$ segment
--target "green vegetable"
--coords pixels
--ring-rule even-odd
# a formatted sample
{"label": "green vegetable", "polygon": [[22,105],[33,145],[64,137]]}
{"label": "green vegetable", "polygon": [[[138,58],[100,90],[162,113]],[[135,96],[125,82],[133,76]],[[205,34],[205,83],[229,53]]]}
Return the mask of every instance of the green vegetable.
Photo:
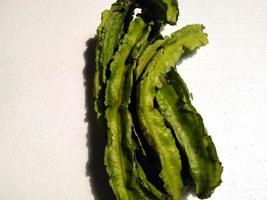
{"label": "green vegetable", "polygon": [[130,162],[132,162],[132,171],[130,172],[133,176],[130,182],[129,186],[132,188],[137,190],[136,186],[138,185],[142,189],[145,194],[146,195],[141,198],[151,200],[156,199],[160,200],[165,198],[166,195],[160,191],[152,184],[148,181],[146,176],[142,168],[136,159],[135,151],[137,150],[137,145],[133,139],[133,131],[134,127],[132,127],[132,120],[131,115],[128,109],[129,104],[130,100],[131,91],[133,84],[133,70],[136,66],[137,59],[138,59],[148,44],[148,39],[151,34],[151,25],[153,28],[153,24],[148,24],[142,36],[139,40],[135,46],[130,56],[132,60],[131,64],[127,65],[127,70],[125,76],[124,88],[122,95],[122,101],[120,109],[121,115],[121,119],[126,119],[128,125],[126,130],[124,131],[125,135],[124,143],[122,145],[126,151],[129,158]]}
{"label": "green vegetable", "polygon": [[196,187],[196,193],[199,198],[206,198],[210,197],[215,188],[221,183],[221,174],[223,169],[217,155],[215,147],[210,136],[209,137],[203,123],[202,117],[197,112],[191,103],[190,99],[190,95],[184,82],[180,76],[173,70],[168,73],[169,83],[165,83],[162,88],[157,91],[157,102],[161,112],[173,129],[180,145],[187,156],[190,168],[190,172]]}
{"label": "green vegetable", "polygon": [[140,124],[144,135],[148,142],[154,149],[158,153],[162,168],[160,176],[164,182],[165,189],[171,197],[175,200],[181,199],[183,187],[181,176],[181,163],[179,151],[176,147],[175,142],[170,129],[167,128],[164,122],[164,118],[154,106],[154,99],[156,95],[156,89],[162,87],[162,80],[167,72],[177,63],[182,55],[186,52],[192,51],[201,46],[207,44],[207,37],[203,30],[203,26],[199,25],[189,25],[178,31],[173,33],[171,37],[166,37],[163,46],[156,53],[146,67],[146,75],[138,85],[137,102],[137,111]]}
{"label": "green vegetable", "polygon": [[97,38],[96,55],[95,61],[96,63],[96,69],[94,77],[94,90],[93,94],[95,99],[95,110],[97,114],[97,118],[100,119],[104,113],[105,109],[104,101],[107,70],[108,66],[112,59],[115,50],[118,45],[119,41],[122,37],[124,35],[124,31],[127,27],[127,20],[130,20],[131,16],[132,16],[133,12],[134,5],[132,1],[126,0],[118,0],[116,3],[112,4],[111,9],[103,11],[102,16],[101,23],[97,29],[97,33],[96,40]]}
{"label": "green vegetable", "polygon": [[[190,173],[196,186],[196,193],[199,198],[208,198],[221,181],[222,167],[217,155],[215,147],[203,124],[203,120],[191,103],[189,91],[182,79],[173,68],[181,57],[208,43],[207,36],[203,31],[204,27],[198,24],[194,25],[189,25],[164,38],[160,34],[161,29],[167,23],[175,25],[179,14],[177,0],[117,0],[110,9],[103,12],[101,23],[97,29],[96,64],[96,69],[94,77],[94,107],[97,114],[98,123],[106,133],[107,137],[104,161],[109,178],[109,182],[117,200],[181,200],[184,187],[188,174],[181,174],[188,168],[182,169],[187,158]],[[133,12],[136,7],[141,7],[142,12],[133,18]],[[153,171],[150,175],[149,170]]]}
{"label": "green vegetable", "polygon": [[[127,188],[128,183],[131,178],[129,175],[131,173],[127,170],[132,170],[131,166],[132,164],[128,158],[127,154],[123,148],[123,142],[126,138],[127,142],[126,141],[127,145],[131,146],[128,142],[132,143],[132,141],[127,138],[127,134],[123,133],[128,132],[129,127],[131,127],[131,118],[129,114],[125,109],[120,110],[123,95],[124,85],[124,76],[127,70],[126,65],[126,60],[129,55],[131,51],[142,35],[146,27],[145,22],[141,18],[137,18],[131,22],[128,32],[124,37],[121,45],[115,55],[113,61],[110,66],[110,77],[107,82],[105,104],[107,108],[105,112],[108,128],[108,135],[107,133],[108,140],[107,145],[105,151],[105,163],[110,180],[109,181],[117,199],[125,200],[141,198],[142,196],[139,190],[137,194]],[[126,116],[126,118],[121,118],[120,115]]]}
{"label": "green vegetable", "polygon": [[117,199],[127,200],[128,199],[145,199],[149,200],[154,199],[161,199],[164,195],[151,184],[150,184],[140,166],[136,161],[135,154],[136,145],[132,137],[132,119],[128,107],[133,79],[132,74],[134,64],[127,64],[127,60],[130,56],[133,49],[132,57],[136,60],[147,40],[151,28],[145,23],[141,17],[137,17],[130,25],[127,33],[124,37],[118,51],[116,53],[110,66],[110,77],[107,82],[105,104],[107,106],[106,113],[106,117],[108,128],[108,141],[105,152],[105,163],[110,179],[109,181]]}

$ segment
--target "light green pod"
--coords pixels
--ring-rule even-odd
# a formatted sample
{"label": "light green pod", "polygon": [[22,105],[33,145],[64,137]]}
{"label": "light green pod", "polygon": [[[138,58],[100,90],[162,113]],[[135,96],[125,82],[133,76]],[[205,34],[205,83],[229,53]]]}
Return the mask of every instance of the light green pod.
{"label": "light green pod", "polygon": [[186,86],[180,75],[173,70],[168,73],[168,83],[164,84],[163,87],[158,90],[156,97],[161,113],[168,122],[172,128],[178,141],[188,160],[191,175],[194,181],[196,188],[196,193],[199,198],[206,198],[210,197],[214,190],[221,182],[221,176],[223,168],[217,155],[215,146],[212,141],[211,137],[208,135],[203,123],[202,117],[200,115],[193,106],[190,99],[190,95]]}
{"label": "light green pod", "polygon": [[99,26],[97,30],[96,40],[96,58],[95,56],[96,70],[94,76],[94,87],[93,89],[94,101],[95,107],[94,105],[95,112],[96,110],[98,120],[103,116],[105,108],[104,101],[106,81],[107,68],[111,61],[115,50],[118,45],[120,40],[124,34],[124,30],[127,26],[127,20],[131,20],[130,19],[133,13],[134,6],[132,1],[128,0],[118,0],[116,3],[112,4],[111,9],[103,11],[102,14],[101,24]]}
{"label": "light green pod", "polygon": [[[136,144],[132,135],[132,119],[128,108],[133,80],[133,69],[135,66],[136,60],[145,45],[151,28],[144,22],[142,18],[138,16],[137,18],[130,23],[128,31],[125,35],[119,48],[115,54],[112,62],[110,66],[110,77],[107,82],[106,90],[105,103],[107,107],[105,113],[108,128],[107,133],[108,140],[105,150],[105,164],[109,177],[109,181],[117,199],[120,200],[133,200],[137,199],[152,200],[160,200],[165,196],[153,186],[147,179],[135,157]],[[132,62],[130,58],[134,60]]]}
{"label": "light green pod", "polygon": [[128,109],[130,101],[131,90],[133,85],[133,70],[136,66],[137,61],[140,56],[148,44],[149,44],[148,39],[151,33],[151,27],[154,24],[148,24],[142,36],[137,43],[134,48],[130,56],[132,61],[126,66],[127,70],[125,74],[125,79],[122,96],[122,100],[121,105],[119,110],[120,116],[123,121],[122,126],[124,126],[124,131],[121,133],[125,136],[123,138],[122,146],[129,159],[132,164],[130,168],[129,174],[131,175],[130,180],[128,183],[128,187],[133,190],[142,194],[142,199],[153,200],[160,200],[167,199],[167,195],[158,190],[153,184],[149,182],[142,168],[138,162],[136,158],[136,153],[138,146],[133,138],[133,127],[132,117]]}
{"label": "light green pod", "polygon": [[[131,126],[131,118],[129,113],[124,109],[120,111],[120,106],[121,106],[124,88],[125,74],[127,70],[126,61],[135,45],[141,37],[146,26],[145,22],[139,17],[130,23],[129,29],[122,42],[117,52],[115,53],[113,61],[110,66],[110,77],[107,82],[105,100],[105,104],[107,107],[105,114],[108,128],[107,133],[107,144],[105,150],[105,163],[109,178],[109,182],[114,192],[117,199],[122,200],[131,200],[141,198],[141,194],[127,188],[129,183],[130,178],[131,168],[132,163],[128,158],[128,156],[123,147],[125,141],[129,147],[132,141],[127,138],[127,128]],[[127,117],[125,118],[120,118],[121,114]]]}
{"label": "light green pod", "polygon": [[170,71],[172,66],[174,66],[185,52],[193,51],[197,48],[207,43],[207,36],[203,31],[203,26],[199,25],[190,25],[172,34],[171,37],[166,37],[163,46],[156,53],[148,64],[144,75],[138,86],[137,93],[137,112],[140,125],[144,135],[149,144],[152,146],[157,153],[159,157],[162,169],[161,168],[160,176],[164,183],[164,187],[173,200],[182,200],[183,184],[181,176],[181,170],[182,166],[180,156],[170,129],[166,127],[163,116],[159,112],[154,106],[154,99],[156,95],[156,89],[162,87],[164,77],[167,72]]}

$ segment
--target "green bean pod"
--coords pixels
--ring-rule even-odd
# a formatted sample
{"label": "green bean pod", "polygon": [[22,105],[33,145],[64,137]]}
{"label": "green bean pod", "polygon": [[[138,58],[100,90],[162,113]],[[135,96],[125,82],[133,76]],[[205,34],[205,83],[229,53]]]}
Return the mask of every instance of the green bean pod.
{"label": "green bean pod", "polygon": [[130,64],[127,65],[127,70],[125,74],[125,79],[123,92],[122,97],[122,102],[120,108],[121,119],[123,119],[126,121],[127,127],[122,134],[126,135],[125,136],[122,145],[128,156],[130,161],[132,162],[132,168],[130,174],[132,175],[131,180],[129,186],[131,188],[134,190],[142,190],[143,194],[142,199],[154,200],[158,200],[167,199],[167,196],[156,188],[153,184],[149,182],[141,166],[137,161],[135,153],[138,147],[135,140],[133,139],[134,129],[131,115],[128,109],[130,101],[131,90],[133,85],[133,70],[136,66],[137,61],[140,56],[149,43],[149,38],[154,36],[151,30],[154,25],[153,22],[151,25],[149,22],[144,33],[135,46],[131,53],[130,58],[128,57]]}
{"label": "green bean pod", "polygon": [[117,199],[122,200],[132,200],[136,199],[153,200],[159,200],[165,196],[151,184],[150,184],[135,157],[136,145],[132,135],[132,119],[128,107],[130,97],[133,78],[133,69],[135,66],[135,61],[132,62],[130,58],[133,57],[133,61],[137,57],[146,43],[151,27],[144,22],[142,18],[138,16],[137,18],[130,23],[128,31],[124,37],[118,50],[115,54],[112,62],[110,66],[110,77],[107,82],[105,104],[107,107],[106,111],[105,111],[108,129],[108,139],[105,151],[105,163],[108,174],[110,178],[109,181]]}
{"label": "green bean pod", "polygon": [[166,127],[163,116],[159,112],[154,106],[154,99],[156,95],[156,89],[162,87],[164,77],[167,72],[171,70],[172,66],[174,66],[185,52],[192,51],[201,46],[207,44],[207,37],[203,30],[203,26],[199,25],[190,25],[172,34],[171,37],[166,37],[163,45],[155,54],[146,67],[146,72],[143,78],[138,85],[137,94],[137,112],[140,125],[144,135],[149,144],[152,146],[159,156],[162,168],[160,174],[161,179],[164,181],[164,187],[173,200],[181,200],[182,196],[183,186],[181,175],[181,170],[182,166],[180,156],[170,129]]}
{"label": "green bean pod", "polygon": [[112,4],[111,9],[103,11],[102,14],[101,24],[99,26],[97,30],[96,40],[96,58],[95,56],[96,69],[94,77],[94,87],[93,89],[94,101],[95,107],[94,105],[95,112],[96,110],[98,120],[103,117],[105,109],[104,100],[105,96],[106,76],[108,67],[110,63],[115,52],[114,52],[119,43],[120,40],[124,34],[124,30],[128,27],[128,22],[133,14],[134,5],[132,1],[128,0],[117,0],[117,3]]}
{"label": "green bean pod", "polygon": [[214,190],[221,182],[221,175],[223,168],[217,155],[215,146],[212,141],[211,137],[208,135],[203,123],[203,119],[193,106],[190,99],[190,95],[186,86],[183,80],[175,70],[170,71],[168,74],[169,83],[164,84],[157,92],[156,99],[161,113],[171,126],[180,145],[186,156],[187,157],[190,169],[190,173],[196,186],[196,195],[200,198],[206,198],[210,197]]}

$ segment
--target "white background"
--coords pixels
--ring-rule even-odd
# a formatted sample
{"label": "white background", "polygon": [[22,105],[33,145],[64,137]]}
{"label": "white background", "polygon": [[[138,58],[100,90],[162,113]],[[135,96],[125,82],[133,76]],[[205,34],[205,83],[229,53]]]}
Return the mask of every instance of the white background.
{"label": "white background", "polygon": [[[111,0],[100,1],[90,0],[0,0],[0,200],[83,200],[94,199],[90,187],[89,177],[86,176],[86,163],[88,159],[88,150],[86,146],[87,123],[85,121],[85,93],[83,71],[85,64],[83,54],[86,49],[86,41],[94,36],[100,20],[100,13],[111,4]],[[218,153],[224,166],[223,183],[214,193],[211,200],[267,200],[267,104],[267,0],[239,0],[209,1],[180,0],[180,19],[177,28],[189,23],[203,23],[209,35],[210,45],[200,49],[195,56],[183,62],[179,69],[194,97],[193,103],[201,114],[217,148]],[[176,27],[167,28],[165,33],[173,31]],[[196,199],[190,195],[188,199]]]}

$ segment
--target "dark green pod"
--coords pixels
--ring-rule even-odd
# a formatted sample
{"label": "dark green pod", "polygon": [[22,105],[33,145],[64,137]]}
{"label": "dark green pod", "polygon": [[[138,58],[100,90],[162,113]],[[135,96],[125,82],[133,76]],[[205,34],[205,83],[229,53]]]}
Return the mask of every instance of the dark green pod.
{"label": "dark green pod", "polygon": [[161,20],[169,24],[174,25],[176,24],[179,14],[178,4],[177,0],[137,0],[138,3],[143,7],[147,8],[152,14],[152,15],[155,19],[155,21],[157,20]]}
{"label": "dark green pod", "polygon": [[164,84],[163,87],[158,90],[156,97],[161,113],[171,126],[174,131],[176,137],[189,162],[190,172],[196,187],[196,193],[199,198],[206,198],[210,197],[214,190],[221,182],[221,175],[223,168],[217,155],[215,146],[212,141],[211,137],[208,135],[203,123],[203,119],[193,106],[190,99],[190,95],[186,86],[183,80],[175,70],[173,70],[167,74],[169,83]]}

